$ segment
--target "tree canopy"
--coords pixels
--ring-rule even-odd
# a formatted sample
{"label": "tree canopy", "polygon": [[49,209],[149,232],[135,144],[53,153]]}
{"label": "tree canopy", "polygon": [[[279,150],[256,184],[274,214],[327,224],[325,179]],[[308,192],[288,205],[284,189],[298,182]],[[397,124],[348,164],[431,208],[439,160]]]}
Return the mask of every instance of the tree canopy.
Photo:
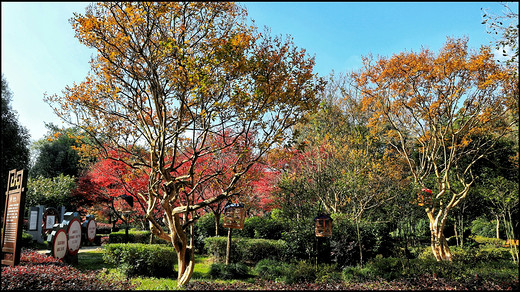
{"label": "tree canopy", "polygon": [[1,158],[0,181],[2,188],[6,188],[8,172],[13,169],[27,169],[29,166],[30,153],[29,155],[30,136],[27,129],[19,123],[17,113],[11,106],[13,95],[3,74],[2,73],[1,88],[1,131],[0,140]]}
{"label": "tree canopy", "polygon": [[[161,3],[139,2],[107,2],[88,6],[85,15],[77,14],[70,20],[79,42],[98,51],[91,63],[91,71],[84,82],[67,87],[61,95],[54,95],[45,97],[60,117],[88,133],[97,143],[99,151],[109,158],[112,149],[120,155],[112,158],[149,173],[148,197],[150,229],[161,238],[171,240],[177,251],[179,264],[179,285],[183,285],[190,279],[193,269],[193,251],[188,238],[187,229],[193,221],[193,211],[234,195],[237,184],[272,145],[281,142],[289,133],[290,127],[302,118],[304,113],[313,109],[324,82],[313,73],[314,59],[307,56],[305,50],[297,48],[290,38],[272,37],[268,31],[260,33],[246,22],[246,11],[236,4],[227,2],[169,2]],[[228,167],[231,179],[218,195],[198,202],[197,189],[219,174],[196,167],[203,157],[233,146],[238,154]],[[164,210],[169,233],[162,230],[151,214],[152,207],[160,203]],[[205,143],[212,137],[223,137],[223,143],[219,145]],[[136,153],[136,148],[147,150],[147,157]],[[226,136],[226,131],[231,131],[232,135]]]}

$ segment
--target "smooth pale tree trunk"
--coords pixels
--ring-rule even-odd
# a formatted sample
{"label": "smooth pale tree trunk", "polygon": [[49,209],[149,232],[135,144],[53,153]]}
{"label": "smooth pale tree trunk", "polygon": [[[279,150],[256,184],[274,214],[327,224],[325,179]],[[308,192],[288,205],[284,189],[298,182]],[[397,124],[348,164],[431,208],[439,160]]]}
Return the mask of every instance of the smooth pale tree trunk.
{"label": "smooth pale tree trunk", "polygon": [[437,219],[432,219],[433,216],[429,216],[430,218],[431,245],[432,250],[433,254],[437,261],[452,261],[452,255],[443,231],[445,220],[440,221]]}
{"label": "smooth pale tree trunk", "polygon": [[215,236],[219,236],[219,228],[220,218],[220,214],[218,213],[214,213],[215,219],[214,217],[215,221]]}
{"label": "smooth pale tree trunk", "polygon": [[181,287],[187,284],[191,278],[193,274],[195,260],[194,262],[193,234],[193,226],[191,226],[190,243],[188,246],[188,240],[186,232],[179,228],[181,226],[180,221],[179,215],[175,213],[174,218],[174,223],[175,223],[177,232],[172,234],[172,242],[175,248],[177,254],[178,262],[178,275],[177,286]]}
{"label": "smooth pale tree trunk", "polygon": [[500,238],[499,234],[500,224],[500,220],[498,215],[494,215],[496,216],[496,222],[497,220],[496,227],[496,238],[498,239]]}

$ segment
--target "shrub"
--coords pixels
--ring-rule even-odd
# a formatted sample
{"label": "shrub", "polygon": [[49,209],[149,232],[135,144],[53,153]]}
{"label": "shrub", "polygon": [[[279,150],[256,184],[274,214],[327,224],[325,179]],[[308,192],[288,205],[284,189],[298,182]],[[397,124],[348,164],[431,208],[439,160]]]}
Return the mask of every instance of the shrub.
{"label": "shrub", "polygon": [[[194,225],[194,247],[200,252],[198,253],[206,254],[209,252],[205,248],[204,242],[206,238],[211,237],[215,237],[215,215],[212,213],[206,213],[197,220]],[[221,226],[223,225],[219,223],[219,235],[221,236],[227,234],[227,230]],[[222,215],[219,222],[223,222],[223,217]]]}
{"label": "shrub", "polygon": [[368,267],[347,266],[343,269],[342,276],[343,280],[347,283],[356,282],[362,282],[371,280],[374,278],[373,271]]}
{"label": "shrub", "polygon": [[278,281],[283,278],[286,270],[290,267],[287,263],[276,260],[268,259],[263,259],[258,262],[254,268],[254,271],[260,278],[271,281]]}
{"label": "shrub", "polygon": [[377,257],[373,260],[367,264],[368,269],[374,272],[375,275],[387,280],[393,280],[402,277],[404,265],[403,260],[406,261],[406,259],[402,259],[390,257],[385,258]]}
{"label": "shrub", "polygon": [[124,290],[128,290],[133,288],[129,282],[122,280],[115,281],[100,277],[94,272],[81,272],[75,268],[64,263],[62,261],[49,256],[43,255],[31,250],[22,250],[20,261],[20,265],[13,267],[2,267],[1,278],[2,286],[2,290]]}
{"label": "shrub", "polygon": [[497,238],[483,237],[485,236],[474,235],[472,238],[478,243],[480,244],[489,245],[493,246],[498,247],[504,244],[505,241],[503,239]]}
{"label": "shrub", "polygon": [[[109,243],[141,243],[146,244],[150,243],[151,232],[146,230],[140,230],[130,229],[128,232],[128,238],[127,240],[126,232],[123,228],[121,230],[110,233],[109,238]],[[155,244],[169,244],[171,247],[171,243],[162,239],[154,237],[152,242]]]}
{"label": "shrub", "polygon": [[[263,259],[282,259],[283,251],[286,245],[284,241],[280,240],[255,239],[245,238],[232,238],[230,261],[233,262],[245,262],[250,264],[254,264]],[[227,237],[210,237],[205,239],[205,248],[216,260],[221,262],[225,260],[227,245]]]}
{"label": "shrub", "polygon": [[294,221],[290,222],[290,226],[288,226],[287,230],[282,233],[282,238],[286,243],[285,249],[283,251],[283,258],[288,259],[295,259],[300,260],[309,259],[314,257],[314,247],[316,238],[314,231],[314,222],[311,218],[310,220]]}
{"label": "shrub", "polygon": [[150,244],[129,243],[125,244],[106,244],[104,251],[103,258],[106,263],[112,264],[124,274],[129,277],[138,275],[159,277],[162,276],[170,276],[174,274],[174,270],[173,269],[177,259],[176,253],[173,247],[157,244]]}
{"label": "shrub", "polygon": [[340,283],[342,279],[342,277],[341,272],[337,271],[337,265],[335,264],[320,264],[322,265],[318,265],[318,269],[317,269],[315,282],[318,283],[333,284]]}
{"label": "shrub", "polygon": [[249,268],[245,264],[239,263],[231,263],[228,265],[221,263],[213,263],[210,267],[208,274],[211,279],[222,279],[226,280],[233,279],[244,279],[249,277]]}
{"label": "shrub", "polygon": [[[360,256],[359,245],[355,223],[343,215],[339,214],[334,214],[333,233],[330,242],[332,256],[331,260],[340,267],[354,266],[360,262]],[[361,244],[363,252],[363,259],[366,261],[371,259],[380,254],[384,256],[390,256],[394,248],[393,240],[390,236],[391,228],[390,224],[377,224],[361,222],[359,227],[360,229]]]}
{"label": "shrub", "polygon": [[[204,240],[205,245],[205,249],[207,250],[209,255],[213,256],[216,261],[220,262],[224,262],[226,257],[227,239],[228,238],[220,236],[218,237],[209,237]],[[236,262],[240,260],[240,258],[237,252],[237,245],[240,239],[238,238],[232,238],[231,250],[230,251],[231,255],[230,262]]]}
{"label": "shrub", "polygon": [[243,239],[237,243],[237,249],[239,254],[242,261],[249,263],[255,264],[259,261],[263,259],[275,259],[282,260],[283,251],[285,247],[285,241],[280,240],[258,239]]}
{"label": "shrub", "polygon": [[285,269],[284,280],[286,284],[303,283],[311,283],[315,282],[316,278],[316,271],[315,266],[305,261],[300,261],[290,265],[289,269]]}

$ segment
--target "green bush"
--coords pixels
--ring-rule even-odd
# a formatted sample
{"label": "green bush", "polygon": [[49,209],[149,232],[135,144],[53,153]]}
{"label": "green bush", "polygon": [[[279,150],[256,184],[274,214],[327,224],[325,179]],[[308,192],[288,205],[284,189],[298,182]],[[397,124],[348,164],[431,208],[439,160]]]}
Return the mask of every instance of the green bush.
{"label": "green bush", "polygon": [[277,260],[269,259],[263,259],[258,262],[254,268],[254,271],[260,278],[271,281],[280,281],[284,277],[286,270],[290,268],[290,265],[284,262],[281,262]]}
{"label": "green bush", "polygon": [[374,271],[376,275],[384,279],[388,280],[392,280],[400,278],[403,274],[404,264],[405,259],[396,258],[390,257],[385,258],[377,257],[367,264],[367,265],[370,270]]}
{"label": "green bush", "polygon": [[505,240],[503,239],[498,238],[494,238],[486,237],[478,235],[475,235],[471,237],[478,243],[481,244],[494,246],[498,247],[504,244]]}
{"label": "green bush", "polygon": [[[209,237],[215,237],[215,215],[212,213],[206,213],[197,220],[194,225],[194,245],[196,249],[199,253],[203,254],[207,254],[207,250],[205,249],[204,240]],[[222,227],[223,217],[222,215],[220,219],[219,230],[219,236],[227,235],[227,230]]]}
{"label": "green bush", "polygon": [[354,282],[361,282],[368,281],[374,279],[373,272],[370,267],[369,267],[348,266],[343,269],[342,274],[343,281],[347,283]]}
{"label": "green bush", "polygon": [[293,221],[289,223],[287,230],[282,233],[282,238],[286,243],[286,247],[283,251],[283,258],[290,259],[296,259],[300,260],[309,259],[314,257],[314,250],[316,239],[314,229],[314,222],[311,218],[307,220],[297,221]]}
{"label": "green bush", "polygon": [[[240,262],[254,264],[263,259],[276,259],[281,260],[286,245],[284,241],[280,240],[257,239],[243,238],[232,238],[230,262]],[[205,239],[205,248],[208,252],[211,255],[218,261],[223,262],[226,256],[227,242],[227,237],[210,237]]]}
{"label": "green bush", "polygon": [[164,276],[164,277],[174,275],[174,265],[177,261],[177,255],[173,247],[159,244],[124,243],[120,243],[118,244],[106,244],[104,250],[103,259],[106,263],[115,265],[123,274],[130,277],[138,275],[159,277]]}
{"label": "green bush", "polygon": [[[333,233],[330,242],[332,256],[331,261],[341,267],[353,266],[359,263],[360,259],[359,240],[357,235],[356,224],[343,214],[333,214]],[[361,222],[359,226],[364,261],[367,261],[380,254],[386,257],[391,255],[395,249],[394,246],[394,240],[390,237],[391,229],[390,224],[386,224],[380,223],[376,224],[369,222]]]}
{"label": "green bush", "polygon": [[[130,229],[128,233],[128,239],[126,238],[126,230],[122,229],[115,232],[110,233],[109,238],[109,243],[141,243],[146,244],[150,243],[151,231]],[[159,238],[154,237],[154,244],[171,244],[171,243]]]}
{"label": "green bush", "polygon": [[[217,237],[209,237],[204,239],[204,247],[207,251],[209,255],[213,256],[216,261],[220,262],[224,262],[226,257],[227,239],[228,238],[221,236]],[[242,239],[238,238],[232,238],[232,241],[230,253],[231,255],[230,262],[238,262],[240,259],[239,255],[237,251],[237,244]]]}
{"label": "green bush", "polygon": [[315,282],[316,278],[316,269],[314,265],[305,261],[300,261],[290,265],[289,269],[285,269],[284,280],[286,284],[307,283],[311,283]]}
{"label": "green bush", "polygon": [[222,279],[226,280],[233,279],[244,279],[249,277],[249,268],[245,264],[239,263],[231,263],[227,265],[223,263],[215,263],[210,266],[210,268],[208,272],[208,276],[212,279]]}
{"label": "green bush", "polygon": [[315,282],[318,283],[326,283],[331,284],[340,283],[342,279],[342,274],[337,269],[337,265],[335,264],[320,264],[322,265],[318,265],[318,269],[316,273],[316,277]]}
{"label": "green bush", "polygon": [[263,259],[275,259],[282,260],[283,251],[285,248],[285,241],[280,240],[258,239],[247,239],[243,238],[237,245],[237,249],[240,256],[241,260],[247,263],[255,264],[259,261]]}

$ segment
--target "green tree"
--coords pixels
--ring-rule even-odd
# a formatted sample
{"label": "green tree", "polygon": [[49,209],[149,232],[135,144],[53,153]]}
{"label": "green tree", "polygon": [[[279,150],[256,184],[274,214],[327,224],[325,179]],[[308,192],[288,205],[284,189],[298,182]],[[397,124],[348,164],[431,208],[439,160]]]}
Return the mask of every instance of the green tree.
{"label": "green tree", "polygon": [[40,205],[44,205],[48,207],[56,207],[65,206],[65,208],[69,210],[73,207],[73,203],[70,198],[71,191],[76,187],[75,178],[68,175],[60,174],[57,176],[49,178],[41,176],[34,178],[30,177],[28,180],[27,187],[28,187],[26,201],[26,209],[32,206]]}
{"label": "green tree", "polygon": [[33,144],[33,147],[37,153],[36,159],[29,173],[30,177],[42,176],[48,178],[56,177],[62,174],[75,177],[79,176],[81,168],[80,157],[75,147],[78,147],[78,142],[71,136],[76,130],[72,128],[66,129],[61,129],[54,125],[50,124],[46,124],[48,131],[47,136]]}
{"label": "green tree", "polygon": [[[30,136],[26,128],[19,124],[16,111],[12,109],[11,104],[13,94],[10,90],[7,81],[2,73],[1,86],[1,124],[0,147],[1,151],[0,158],[2,162],[0,168],[0,185],[3,191],[6,188],[8,172],[13,169],[28,169],[30,156],[29,150],[30,140]],[[4,202],[2,199],[2,206]],[[2,207],[2,212],[4,211]]]}

